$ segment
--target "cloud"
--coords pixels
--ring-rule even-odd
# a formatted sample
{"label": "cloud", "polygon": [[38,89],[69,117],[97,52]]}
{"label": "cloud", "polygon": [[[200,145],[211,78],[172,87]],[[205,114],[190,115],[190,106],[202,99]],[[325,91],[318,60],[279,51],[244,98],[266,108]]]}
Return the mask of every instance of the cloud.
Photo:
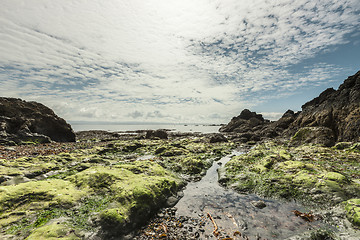
{"label": "cloud", "polygon": [[209,119],[226,120],[243,108],[257,107],[267,100],[285,96],[333,81],[336,75],[345,72],[344,67],[320,61],[314,64],[307,64],[306,61],[349,42],[347,35],[359,33],[360,5],[357,0],[303,0],[297,1],[227,0],[219,1],[193,0],[106,1],[94,0],[90,2],[85,0],[64,2],[59,0],[50,1],[40,0],[3,0],[0,12],[0,50],[2,54],[0,61],[0,80],[3,95],[11,96],[40,101],[52,107],[64,117],[71,120],[105,120],[114,119],[126,121],[141,118],[163,121],[202,121],[210,116],[224,116]]}

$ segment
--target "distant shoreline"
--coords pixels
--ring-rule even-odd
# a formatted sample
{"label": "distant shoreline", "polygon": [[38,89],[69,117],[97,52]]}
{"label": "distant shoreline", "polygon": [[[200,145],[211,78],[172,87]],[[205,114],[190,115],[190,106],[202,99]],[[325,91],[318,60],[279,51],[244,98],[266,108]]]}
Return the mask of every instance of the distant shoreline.
{"label": "distant shoreline", "polygon": [[75,132],[84,131],[99,130],[113,132],[131,132],[151,130],[165,129],[172,132],[180,132],[193,133],[197,132],[204,133],[218,133],[219,128],[223,125],[220,124],[166,124],[154,123],[156,124],[142,123],[143,124],[137,123],[128,124],[122,123],[110,123],[102,124],[98,122],[93,123],[87,122],[83,124],[79,122],[75,123],[69,121],[72,127]]}

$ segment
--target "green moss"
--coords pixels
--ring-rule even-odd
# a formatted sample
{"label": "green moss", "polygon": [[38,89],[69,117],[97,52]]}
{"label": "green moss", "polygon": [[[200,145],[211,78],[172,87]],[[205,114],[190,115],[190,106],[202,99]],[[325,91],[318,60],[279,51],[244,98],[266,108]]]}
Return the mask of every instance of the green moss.
{"label": "green moss", "polygon": [[334,149],[341,150],[347,149],[351,147],[352,143],[350,142],[340,142],[336,143],[333,147]]}
{"label": "green moss", "polygon": [[133,162],[130,164],[120,164],[112,166],[98,166],[87,169],[68,178],[71,181],[77,186],[83,189],[90,189],[95,193],[105,193],[112,196],[112,203],[109,204],[109,209],[102,210],[100,214],[101,224],[106,228],[118,227],[119,231],[123,230],[123,224],[126,219],[134,219],[139,218],[144,220],[165,202],[166,198],[175,192],[181,182],[179,178],[169,172],[156,163],[149,161],[143,160]]}
{"label": "green moss", "polygon": [[203,160],[199,159],[195,157],[188,157],[181,159],[181,165],[182,165],[184,170],[186,173],[195,174],[201,173],[202,170],[205,169],[205,165],[210,165],[205,163],[207,163],[207,162]]}
{"label": "green moss", "polygon": [[232,187],[241,192],[251,192],[270,197],[277,197],[289,199],[295,199],[305,202],[310,205],[314,204],[333,205],[342,200],[360,196],[360,185],[355,181],[360,175],[354,170],[359,169],[360,165],[357,160],[360,156],[356,153],[337,150],[333,148],[322,147],[314,145],[304,145],[297,147],[290,147],[272,142],[267,142],[257,146],[246,154],[234,157],[225,165],[225,176],[227,177],[222,179],[222,183]]}
{"label": "green moss", "polygon": [[25,239],[28,240],[53,240],[57,239],[70,240],[80,240],[81,238],[77,236],[76,235],[74,230],[63,224],[51,223],[53,224],[46,225],[36,229]]}
{"label": "green moss", "polygon": [[286,171],[293,171],[297,172],[301,170],[301,169],[306,167],[306,163],[299,161],[284,161],[286,162],[282,162],[277,165],[277,168]]}
{"label": "green moss", "polygon": [[345,207],[346,215],[350,222],[351,222],[355,225],[360,226],[360,199],[351,199],[347,201]]}
{"label": "green moss", "polygon": [[305,140],[312,131],[312,128],[308,127],[303,127],[305,128],[301,128],[299,131],[298,130],[295,134],[291,139],[291,141],[300,141],[300,142]]}
{"label": "green moss", "polygon": [[346,177],[343,175],[339,173],[335,172],[327,172],[321,176],[325,179],[326,179],[340,183],[343,183],[347,181]]}
{"label": "green moss", "polygon": [[313,186],[318,180],[317,181],[317,176],[313,174],[308,171],[304,170],[300,170],[297,174],[294,175],[293,182],[297,184],[301,184],[305,186]]}
{"label": "green moss", "polygon": [[33,181],[19,184],[14,186],[6,186],[0,187],[0,212],[9,211],[16,208],[22,209],[23,207],[35,210],[37,209],[37,204],[30,205],[34,202],[39,203],[40,208],[56,205],[67,207],[71,206],[83,196],[86,195],[86,191],[82,191],[75,188],[75,187],[71,182],[58,179],[53,179],[51,180],[37,181]]}

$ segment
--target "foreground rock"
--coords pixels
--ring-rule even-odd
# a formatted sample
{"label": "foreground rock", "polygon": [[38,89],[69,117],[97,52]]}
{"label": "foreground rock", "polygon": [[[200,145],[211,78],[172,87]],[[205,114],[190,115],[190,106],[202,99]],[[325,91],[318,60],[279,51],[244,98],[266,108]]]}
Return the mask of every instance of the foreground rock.
{"label": "foreground rock", "polygon": [[[269,141],[258,145],[245,154],[233,157],[220,172],[220,183],[242,193],[254,193],[265,197],[290,200],[301,202],[323,216],[330,223],[337,226],[344,239],[357,239],[360,234],[356,229],[359,224],[360,208],[359,202],[360,194],[360,152],[357,148],[358,143],[339,143],[334,147],[330,148],[312,144],[303,144],[299,146],[292,146],[284,142]],[[317,238],[290,238],[294,239],[319,239]],[[339,239],[335,238],[318,238],[321,239]],[[339,233],[333,232],[334,236]],[[355,229],[349,232],[351,228]]]}
{"label": "foreground rock", "polygon": [[302,145],[298,147],[290,147],[283,144],[279,144],[271,142],[258,145],[248,153],[240,156],[234,157],[226,165],[226,174],[221,178],[223,183],[241,192],[254,192],[263,196],[270,197],[301,200],[307,204],[320,204],[323,206],[337,204],[348,199],[360,197],[360,164],[357,159],[360,159],[360,152],[354,149],[354,144],[343,150],[338,150],[334,148],[322,147],[318,145]]}
{"label": "foreground rock", "polygon": [[49,108],[39,103],[33,102],[27,102],[20,99],[0,97],[0,142],[9,144],[13,143],[17,144],[27,142],[44,143],[52,141],[61,142],[75,142],[75,135],[70,125],[63,119],[59,117]]}
{"label": "foreground rock", "polygon": [[[145,223],[152,216],[161,208],[175,204],[178,199],[177,191],[185,186],[185,180],[198,179],[214,160],[228,153],[233,146],[233,143],[209,143],[209,137],[175,138],[170,140],[152,139],[144,139],[132,134],[126,137],[122,135],[118,139],[104,142],[93,138],[98,132],[90,133],[92,140],[88,139],[88,135],[83,132],[78,135],[85,137],[84,141],[69,143],[70,147],[66,149],[63,143],[57,147],[68,150],[65,152],[54,154],[38,147],[39,153],[46,153],[46,155],[33,156],[34,149],[26,156],[14,159],[13,151],[20,150],[27,146],[20,146],[0,148],[2,156],[0,160],[0,239],[42,239],[51,238],[78,239],[118,239]],[[108,139],[109,135],[101,133],[104,138]],[[45,147],[51,144],[39,144]]]}

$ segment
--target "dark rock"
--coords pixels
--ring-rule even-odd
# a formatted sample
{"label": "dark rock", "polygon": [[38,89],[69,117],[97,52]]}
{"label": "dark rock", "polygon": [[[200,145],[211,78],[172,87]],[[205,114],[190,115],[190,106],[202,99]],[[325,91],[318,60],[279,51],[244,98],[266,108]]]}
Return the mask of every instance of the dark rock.
{"label": "dark rock", "polygon": [[213,134],[210,139],[210,143],[224,142],[228,142],[228,140],[223,134],[217,133],[218,134]]}
{"label": "dark rock", "polygon": [[290,143],[297,145],[305,144],[306,143],[310,143],[322,145],[328,147],[333,146],[335,143],[335,137],[334,133],[330,128],[324,127],[304,127],[299,130],[291,139]]}
{"label": "dark rock", "polygon": [[145,138],[148,139],[168,139],[168,134],[165,130],[159,129],[157,130],[150,130],[146,131],[146,133]]}
{"label": "dark rock", "polygon": [[332,130],[335,135],[335,141],[360,141],[360,71],[354,75],[349,77],[340,86],[338,90],[330,88],[321,93],[318,97],[306,103],[302,107],[302,111],[293,123],[291,123],[286,133],[288,135],[292,135],[303,127],[313,127],[317,126],[326,127]]}
{"label": "dark rock", "polygon": [[20,99],[0,97],[0,142],[6,143],[11,141],[17,143],[26,142],[43,143],[52,141],[61,142],[75,142],[75,135],[70,125],[63,119],[59,117],[49,108],[37,102],[27,102]]}
{"label": "dark rock", "polygon": [[[348,142],[355,142],[360,141],[360,71],[354,75],[349,77],[340,86],[338,90],[330,88],[321,93],[320,95],[302,106],[302,111],[295,113],[290,109],[277,121],[271,122],[265,119],[260,115],[247,109],[243,110],[239,116],[235,117],[226,125],[222,126],[218,131],[225,132],[242,133],[237,138],[240,142],[253,141],[258,141],[265,138],[286,137],[291,137],[303,127],[321,127],[314,131],[320,134],[317,141],[315,135],[303,140],[306,142],[320,143],[329,147],[337,141]],[[327,141],[325,133],[329,134]]]}
{"label": "dark rock", "polygon": [[252,130],[253,127],[265,124],[266,122],[262,116],[261,114],[257,114],[256,112],[252,112],[248,109],[244,109],[240,114],[239,116],[232,118],[232,120],[226,125],[222,126],[219,130],[221,132],[233,132],[244,133]]}
{"label": "dark rock", "polygon": [[251,201],[251,204],[255,207],[261,209],[266,207],[266,205],[264,201],[260,200],[256,201]]}

